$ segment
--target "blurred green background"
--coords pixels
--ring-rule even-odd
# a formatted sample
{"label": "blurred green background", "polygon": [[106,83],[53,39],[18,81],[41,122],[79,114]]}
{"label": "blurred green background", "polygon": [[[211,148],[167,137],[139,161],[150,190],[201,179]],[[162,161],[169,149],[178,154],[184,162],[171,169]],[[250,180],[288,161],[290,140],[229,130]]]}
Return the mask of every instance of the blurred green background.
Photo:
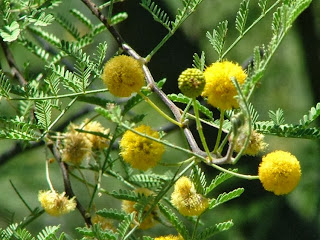
{"label": "blurred green background", "polygon": [[[218,234],[213,239],[223,240],[268,239],[295,240],[306,239],[315,240],[320,239],[320,158],[320,142],[308,140],[282,138],[267,136],[265,141],[269,143],[268,152],[279,149],[291,152],[301,161],[302,176],[299,186],[288,196],[276,196],[264,190],[258,181],[230,180],[214,192],[212,196],[217,196],[220,192],[232,190],[236,187],[245,187],[245,192],[240,198],[233,200],[206,214],[202,220],[208,225],[233,219],[235,224],[229,231]],[[313,106],[320,101],[320,1],[313,1],[310,8],[301,15],[279,48],[263,78],[260,86],[253,95],[252,102],[260,115],[259,120],[268,120],[268,110],[283,109],[287,123],[296,123]],[[167,79],[164,89],[165,93],[178,93],[176,79],[184,69],[191,66],[194,52],[200,54],[202,50],[206,52],[206,65],[216,61],[217,57],[205,35],[207,31],[211,32],[220,21],[227,19],[229,23],[226,47],[237,37],[234,22],[240,1],[205,0],[196,12],[183,24],[181,28],[154,57],[148,66],[156,80]],[[8,140],[1,140],[0,149],[0,227],[6,227],[9,220],[21,221],[29,212],[17,196],[9,182],[11,180],[28,203],[33,207],[39,206],[37,195],[39,190],[48,188],[45,178],[45,160],[48,153],[43,146],[18,155],[8,161],[2,161],[1,154],[5,153],[14,143]],[[139,5],[139,1],[128,0],[115,5],[115,12],[127,11],[130,17],[117,27],[124,38],[138,53],[145,57],[167,32]],[[271,35],[271,15],[267,15],[227,56],[226,59],[242,63],[252,56],[254,46],[269,43]],[[33,231],[38,231],[47,225],[61,224],[63,230],[71,235],[79,237],[73,229],[84,224],[79,213],[75,212],[57,219],[44,214],[28,227]],[[30,80],[42,67],[41,63],[35,56],[29,56],[21,45],[13,44],[11,48],[21,67],[25,61],[30,62]],[[81,1],[72,0],[64,2],[54,13],[75,21],[68,11],[71,7],[80,10],[94,22],[98,22],[95,18],[85,7]],[[237,165],[241,173],[256,174],[260,158],[244,158]],[[144,122],[156,127],[161,127],[166,122],[142,104],[134,110],[149,113]],[[109,34],[105,32],[100,34],[91,48],[85,48],[91,54],[96,44],[106,40],[109,45],[107,58],[114,54],[116,46]],[[179,0],[162,0],[156,2],[174,17],[176,8],[181,5]],[[63,190],[61,174],[56,164],[52,164],[50,171],[55,189]],[[96,201],[97,209],[108,207],[120,208],[120,203],[103,195]],[[164,231],[175,234],[175,230],[159,225],[144,233],[154,237],[162,235]],[[86,205],[88,201],[85,188],[73,180],[75,192],[81,202]],[[48,28],[63,39],[72,41],[71,37],[55,22]],[[165,155],[163,161],[171,162],[177,159],[183,160],[185,156],[178,152],[170,150]],[[109,190],[121,187],[116,180],[106,178],[103,183],[103,187]],[[248,22],[252,22],[259,13],[256,1],[252,0]],[[167,138],[177,144],[182,144],[179,131],[172,131]],[[215,169],[203,166],[209,181],[218,173]],[[68,117],[76,113],[87,105],[80,103],[71,108]],[[1,114],[13,114],[7,111],[7,103],[0,101]],[[207,138],[215,139],[216,132],[206,128]],[[0,61],[3,69],[8,68],[0,50]],[[153,170],[160,173],[169,170],[162,167],[157,167]],[[94,113],[90,113],[76,120],[80,122]],[[85,33],[86,29],[79,23],[75,22]],[[107,126],[113,127],[103,119],[99,119]],[[97,80],[95,87],[102,87]],[[320,125],[318,120],[315,124]]]}

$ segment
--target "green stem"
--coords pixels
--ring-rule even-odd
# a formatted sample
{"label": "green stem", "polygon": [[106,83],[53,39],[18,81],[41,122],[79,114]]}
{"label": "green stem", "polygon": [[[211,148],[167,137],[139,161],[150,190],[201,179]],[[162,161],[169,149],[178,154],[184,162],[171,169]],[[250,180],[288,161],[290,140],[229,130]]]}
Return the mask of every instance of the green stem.
{"label": "green stem", "polygon": [[221,153],[222,152],[224,147],[228,141],[228,139],[231,133],[231,131],[229,131],[223,140],[219,147],[217,151],[219,152],[217,153]]}
{"label": "green stem", "polygon": [[99,89],[95,90],[92,90],[83,92],[75,93],[64,94],[60,95],[52,96],[36,97],[24,98],[10,98],[10,100],[32,100],[37,101],[44,100],[55,99],[68,98],[73,97],[82,96],[90,94],[94,94],[103,92],[107,92],[109,90],[107,89]]}
{"label": "green stem", "polygon": [[138,94],[153,108],[162,116],[169,121],[174,124],[180,127],[181,129],[183,125],[177,121],[170,117],[165,113],[157,106],[147,97],[144,95],[139,91]]}
{"label": "green stem", "polygon": [[187,105],[182,114],[180,122],[183,123],[186,117],[186,115],[188,111],[189,110],[191,105],[193,101],[191,98]]}
{"label": "green stem", "polygon": [[203,133],[202,126],[200,120],[198,108],[195,97],[192,100],[193,104],[193,108],[194,108],[196,124],[197,128],[200,138],[201,141],[205,151],[210,160],[212,159],[211,154],[206,141],[205,137]]}
{"label": "green stem", "polygon": [[220,118],[219,127],[218,133],[215,145],[213,152],[215,154],[216,154],[219,147],[220,142],[221,138],[223,125],[224,117],[224,110],[221,110],[220,114]]}
{"label": "green stem", "polygon": [[277,5],[282,1],[278,0],[269,8],[254,21],[243,33],[243,34],[238,37],[229,47],[221,56],[221,60],[222,59],[232,50],[235,45],[237,45],[240,41],[255,25],[260,22],[261,19],[265,17],[267,13],[268,13]]}
{"label": "green stem", "polygon": [[198,216],[196,222],[196,223],[194,227],[193,233],[192,234],[192,238],[190,239],[194,240],[195,238],[195,237],[199,223],[200,219],[200,216]]}
{"label": "green stem", "polygon": [[218,165],[212,163],[209,165],[223,172],[228,173],[236,177],[249,180],[254,180],[259,179],[259,176],[257,175],[247,175],[234,172],[226,169]]}

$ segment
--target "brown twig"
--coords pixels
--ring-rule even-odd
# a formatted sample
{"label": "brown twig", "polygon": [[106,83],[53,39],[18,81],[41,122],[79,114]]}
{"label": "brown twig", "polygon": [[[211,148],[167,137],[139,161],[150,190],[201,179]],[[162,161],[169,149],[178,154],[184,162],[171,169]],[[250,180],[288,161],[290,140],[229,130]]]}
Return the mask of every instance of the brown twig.
{"label": "brown twig", "polygon": [[[61,156],[60,153],[57,148],[54,144],[48,144],[48,147],[52,153],[59,164],[60,168],[62,172],[63,179],[65,191],[67,196],[68,196],[71,198],[75,196],[74,192],[73,191],[69,177],[68,169],[68,165],[67,165],[61,160]],[[84,220],[88,226],[91,226],[92,224],[90,216],[86,211],[82,205],[79,201],[78,198],[76,198],[77,208]]]}
{"label": "brown twig", "polygon": [[0,36],[0,43],[7,61],[11,71],[11,73],[13,77],[18,79],[21,85],[24,86],[28,83],[27,82],[19,70],[18,66],[17,65],[11,52],[7,43],[3,41],[3,40]]}

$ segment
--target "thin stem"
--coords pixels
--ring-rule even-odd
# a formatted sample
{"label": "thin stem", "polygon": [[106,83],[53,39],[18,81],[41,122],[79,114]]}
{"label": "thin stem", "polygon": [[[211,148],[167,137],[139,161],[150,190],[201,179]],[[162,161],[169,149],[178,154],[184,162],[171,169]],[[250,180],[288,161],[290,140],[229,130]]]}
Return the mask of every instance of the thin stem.
{"label": "thin stem", "polygon": [[191,98],[184,110],[182,114],[180,122],[183,123],[186,117],[186,115],[188,111],[189,110],[191,105],[193,101]]}
{"label": "thin stem", "polygon": [[[112,1],[109,1],[99,6],[98,9],[101,10],[106,7],[110,6],[111,2]],[[113,0],[113,3],[122,2],[124,2],[124,0]]]}
{"label": "thin stem", "polygon": [[30,212],[31,213],[33,213],[33,210],[32,209],[27,203],[19,192],[17,188],[16,188],[11,180],[9,180],[10,183],[16,193],[21,200],[28,209]]}
{"label": "thin stem", "polygon": [[209,165],[223,172],[228,173],[236,177],[249,180],[254,180],[259,179],[259,176],[255,175],[247,175],[233,172],[213,163],[210,163]]}
{"label": "thin stem", "polygon": [[197,128],[200,138],[201,141],[206,153],[210,160],[212,159],[211,154],[209,149],[203,132],[202,127],[200,120],[198,108],[195,97],[192,100],[193,104],[193,108],[194,108],[196,124]]}
{"label": "thin stem", "polygon": [[219,128],[217,137],[215,145],[213,152],[214,153],[216,154],[219,147],[220,142],[221,138],[223,125],[224,117],[224,110],[221,110],[220,113],[220,117]]}
{"label": "thin stem", "polygon": [[144,95],[139,91],[138,94],[153,108],[162,116],[169,121],[174,124],[180,127],[180,128],[184,126],[183,125],[177,121],[170,117],[165,113],[157,106],[147,97]]}
{"label": "thin stem", "polygon": [[242,35],[239,36],[229,47],[222,55],[221,58],[222,59],[237,45],[240,41],[255,25],[260,22],[261,19],[265,17],[267,13],[268,13],[277,5],[282,1],[278,0],[275,3],[262,14],[244,31]]}
{"label": "thin stem", "polygon": [[49,160],[46,160],[46,179],[47,181],[51,191],[55,192],[55,190],[53,186],[50,178],[49,169]]}
{"label": "thin stem", "polygon": [[228,141],[228,139],[231,133],[231,131],[229,131],[223,140],[219,147],[217,152],[220,153],[222,152],[224,147]]}
{"label": "thin stem", "polygon": [[200,216],[198,216],[196,222],[195,226],[194,227],[194,228],[192,235],[192,239],[191,237],[192,240],[196,238],[195,237],[199,223],[200,219]]}
{"label": "thin stem", "polygon": [[109,90],[107,89],[98,89],[96,90],[92,90],[83,92],[75,93],[64,94],[60,95],[52,96],[36,97],[18,98],[10,98],[10,100],[33,100],[38,101],[43,100],[56,99],[67,98],[79,96],[83,96],[86,95],[99,93],[106,92]]}

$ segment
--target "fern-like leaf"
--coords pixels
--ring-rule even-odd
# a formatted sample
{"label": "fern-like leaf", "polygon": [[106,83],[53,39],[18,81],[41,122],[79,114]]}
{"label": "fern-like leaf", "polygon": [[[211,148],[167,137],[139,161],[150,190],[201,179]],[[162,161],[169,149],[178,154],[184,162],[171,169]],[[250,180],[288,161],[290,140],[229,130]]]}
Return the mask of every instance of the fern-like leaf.
{"label": "fern-like leaf", "polygon": [[274,122],[275,125],[279,125],[284,124],[285,120],[284,118],[284,114],[283,110],[279,108],[279,110],[278,108],[276,112],[275,112],[271,110],[269,110],[268,114],[270,119]]}
{"label": "fern-like leaf", "polygon": [[210,43],[214,49],[217,53],[219,57],[219,59],[221,58],[227,32],[228,28],[228,21],[226,20],[219,23],[216,29],[214,29],[212,34],[209,33],[211,32],[207,32],[206,35],[209,40]]}
{"label": "fern-like leaf", "polygon": [[120,223],[118,227],[117,231],[118,235],[119,233],[120,239],[123,239],[126,234],[127,231],[129,230],[130,226],[132,223],[135,217],[135,213],[131,213],[131,214],[126,216],[124,220]]}
{"label": "fern-like leaf", "polygon": [[310,109],[308,114],[303,116],[303,117],[299,122],[301,125],[306,126],[310,125],[311,123],[317,119],[320,115],[320,102],[314,107],[313,107]]}
{"label": "fern-like leaf", "polygon": [[248,105],[249,111],[251,118],[251,122],[254,123],[256,122],[259,117],[259,115],[255,108],[254,107],[250,102]]}
{"label": "fern-like leaf", "polygon": [[[168,94],[169,99],[175,102],[177,102],[187,104],[190,102],[190,98],[186,96],[181,93],[177,94],[179,95],[175,94]],[[208,108],[204,106],[197,100],[196,103],[199,111],[205,115],[209,118],[209,120],[213,121],[213,114]]]}
{"label": "fern-like leaf", "polygon": [[98,44],[97,49],[95,53],[93,53],[94,57],[93,56],[93,60],[98,69],[100,69],[102,65],[103,61],[105,58],[107,50],[108,47],[107,42],[101,42],[103,43],[99,43],[99,46]]}
{"label": "fern-like leaf", "polygon": [[36,26],[47,26],[51,24],[54,20],[54,18],[52,14],[47,14],[47,15],[43,12],[39,12],[39,13],[32,17],[33,18],[28,18],[28,20]]}
{"label": "fern-like leaf", "polygon": [[232,220],[229,220],[229,221],[216,224],[215,225],[205,229],[205,230],[197,235],[196,239],[200,239],[203,240],[207,239],[220,232],[225,231],[231,228],[234,224]]}
{"label": "fern-like leaf", "polygon": [[113,16],[112,17],[110,22],[112,22],[109,24],[113,26],[127,19],[128,18],[128,14],[125,12],[120,12]]}
{"label": "fern-like leaf", "polygon": [[120,189],[118,192],[116,191],[115,190],[110,193],[110,195],[117,199],[126,200],[137,202],[139,200],[139,196],[137,196],[137,194],[133,191],[126,190],[124,189]]}
{"label": "fern-like leaf", "polygon": [[228,201],[238,197],[244,192],[244,188],[239,188],[227,193],[223,193],[219,195],[216,199],[212,199],[210,202],[209,207],[209,209],[211,209],[220,205]]}
{"label": "fern-like leaf", "polygon": [[57,96],[60,90],[59,87],[60,80],[59,82],[59,76],[58,76],[55,74],[51,74],[49,77],[44,80],[45,82],[48,86],[51,92],[54,96]]}
{"label": "fern-like leaf", "polygon": [[169,178],[165,178],[163,175],[151,174],[136,174],[131,176],[130,177],[130,182],[136,183],[141,185],[144,187],[148,188],[157,187],[157,188],[162,186],[168,179]]}
{"label": "fern-like leaf", "polygon": [[11,90],[11,85],[8,78],[5,75],[2,70],[1,68],[0,71],[0,96],[2,96],[6,98],[10,97],[9,96],[9,94]]}
{"label": "fern-like leaf", "polygon": [[116,209],[112,209],[113,208],[109,209],[105,209],[99,210],[95,213],[105,218],[115,219],[116,220],[120,220],[120,221],[125,219],[125,217],[127,214],[123,212]]}
{"label": "fern-like leaf", "polygon": [[289,20],[289,24],[292,24],[301,13],[307,8],[308,8],[312,1],[313,0],[298,0],[293,2],[291,6],[292,11],[291,9]]}
{"label": "fern-like leaf", "polygon": [[52,34],[47,32],[42,29],[38,27],[30,27],[29,25],[28,29],[35,34],[43,39],[47,41],[53,45],[57,47],[60,47],[61,45],[61,40],[59,38]]}
{"label": "fern-like leaf", "polygon": [[76,9],[72,9],[71,8],[70,13],[83,23],[90,29],[93,29],[93,25],[91,21],[89,20],[91,19],[89,19],[79,11]]}
{"label": "fern-like leaf", "polygon": [[77,28],[78,27],[76,27],[68,20],[64,17],[60,15],[59,15],[57,16],[56,17],[56,21],[76,39],[78,39],[80,38],[80,34]]}
{"label": "fern-like leaf", "polygon": [[62,84],[63,82],[64,87],[75,93],[82,92],[82,87],[81,80],[74,74],[68,70],[65,69],[65,66],[62,67],[58,65],[57,66],[53,65],[51,65],[51,68],[54,73],[62,79]]}
{"label": "fern-like leaf", "polygon": [[262,14],[263,15],[264,15],[266,10],[266,6],[268,2],[268,0],[259,0],[258,5],[260,7]]}
{"label": "fern-like leaf", "polygon": [[141,6],[146,9],[149,13],[151,13],[155,21],[159,22],[161,24],[169,31],[171,31],[171,25],[170,27],[171,22],[169,17],[167,13],[159,7],[156,3],[151,0],[142,0],[141,2]]}
{"label": "fern-like leaf", "polygon": [[14,119],[0,118],[0,121],[2,129],[0,131],[0,138],[12,139],[19,140],[23,140],[34,141],[37,139],[34,130],[38,128],[39,128],[39,126],[32,124],[24,122],[23,119]]}
{"label": "fern-like leaf", "polygon": [[280,125],[276,125],[272,122],[271,121],[267,121],[265,122],[256,122],[254,125],[254,129],[255,129],[259,132],[264,134],[273,135],[281,137],[299,138],[312,139],[320,139],[320,128],[306,128],[305,126],[301,125],[286,124]]}
{"label": "fern-like leaf", "polygon": [[200,69],[198,70],[203,71],[205,67],[205,54],[203,50],[201,53],[201,57],[199,57],[199,56],[196,52],[193,56],[193,65],[191,65],[195,68]]}
{"label": "fern-like leaf", "polygon": [[46,240],[55,239],[56,234],[57,232],[60,228],[60,226],[46,226],[45,229],[44,229],[37,235],[37,239],[40,240]]}
{"label": "fern-like leaf", "polygon": [[240,5],[239,11],[237,12],[235,24],[236,26],[236,28],[239,32],[242,37],[245,27],[247,20],[249,9],[249,4],[250,0],[243,0]]}
{"label": "fern-like leaf", "polygon": [[170,222],[183,238],[183,239],[188,240],[189,238],[189,233],[186,227],[178,218],[175,213],[170,210],[170,209],[161,203],[158,203],[159,208],[161,212],[166,218],[166,219],[170,221]]}
{"label": "fern-like leaf", "polygon": [[2,37],[3,41],[10,42],[15,41],[17,39],[21,32],[20,27],[17,21],[13,21],[10,25],[7,25],[0,29],[0,36]]}
{"label": "fern-like leaf", "polygon": [[16,239],[23,240],[35,240],[35,239],[27,229],[23,228],[17,228],[13,235],[14,235],[15,240]]}
{"label": "fern-like leaf", "polygon": [[48,62],[49,56],[50,56],[48,52],[39,46],[30,41],[26,39],[22,39],[18,41],[21,44],[29,50],[35,55],[41,59],[45,62]]}
{"label": "fern-like leaf", "polygon": [[205,194],[206,184],[207,184],[205,175],[201,168],[196,165],[192,170],[190,177],[195,186],[196,190],[196,192],[201,194]]}
{"label": "fern-like leaf", "polygon": [[38,122],[46,131],[49,127],[51,122],[52,105],[50,100],[45,100],[47,101],[40,101],[36,102],[36,109],[35,114],[38,120]]}
{"label": "fern-like leaf", "polygon": [[[232,177],[233,177],[233,175],[229,173],[223,172],[219,173],[211,182],[210,185],[206,188],[205,195],[207,195],[209,193],[219,185],[227,180]],[[234,170],[229,169],[230,171],[237,172],[237,169],[232,169]]]}

